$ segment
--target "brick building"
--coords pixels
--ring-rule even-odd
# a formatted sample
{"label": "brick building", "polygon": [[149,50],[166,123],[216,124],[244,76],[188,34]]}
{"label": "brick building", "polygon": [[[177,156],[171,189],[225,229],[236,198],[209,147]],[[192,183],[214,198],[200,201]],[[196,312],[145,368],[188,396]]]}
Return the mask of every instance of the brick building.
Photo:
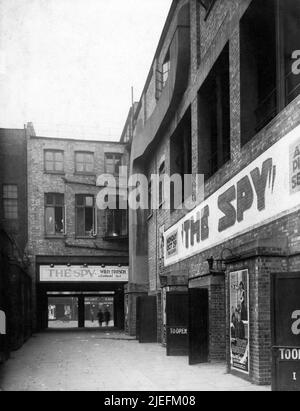
{"label": "brick building", "polygon": [[[128,291],[128,329],[131,334],[141,334],[141,322],[144,317],[143,303],[151,307],[157,322],[155,340],[167,345],[168,354],[189,354],[191,363],[212,360],[227,360],[229,371],[258,384],[270,384],[272,335],[271,318],[271,279],[273,274],[300,271],[299,174],[300,78],[293,52],[298,49],[300,8],[299,2],[292,0],[219,0],[213,1],[182,0],[173,2],[135,116],[135,126],[130,159],[131,173],[142,173],[148,177],[150,194],[152,175],[159,175],[160,188],[165,175],[204,174],[204,196],[191,211],[176,206],[166,210],[163,206],[166,200],[160,189],[158,209],[130,211],[130,269]],[[194,200],[201,197],[194,183],[192,195]]]}
{"label": "brick building", "polygon": [[8,356],[9,351],[17,349],[27,340],[31,333],[31,281],[28,271],[28,259],[26,254],[27,238],[27,143],[26,134],[30,127],[21,130],[15,129],[0,129],[0,310],[5,313],[6,321],[6,335],[0,335],[0,361]]}
{"label": "brick building", "polygon": [[[38,330],[50,327],[49,321],[58,320],[69,326],[87,327],[97,324],[98,309],[109,309],[113,319],[113,325],[123,329],[124,323],[124,287],[128,279],[128,233],[127,210],[100,210],[96,203],[97,195],[104,187],[96,186],[97,177],[106,173],[117,176],[120,165],[125,164],[127,160],[126,144],[120,143],[65,139],[45,138],[33,135],[28,137],[28,252],[31,263],[30,273],[33,281],[35,324]],[[62,304],[56,302],[60,297]]]}

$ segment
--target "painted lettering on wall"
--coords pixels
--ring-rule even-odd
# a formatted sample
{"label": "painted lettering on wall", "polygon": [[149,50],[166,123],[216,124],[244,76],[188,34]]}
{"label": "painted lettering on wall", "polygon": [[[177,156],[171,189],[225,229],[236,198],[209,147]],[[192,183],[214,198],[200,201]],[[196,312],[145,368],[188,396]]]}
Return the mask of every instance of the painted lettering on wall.
{"label": "painted lettering on wall", "polygon": [[[259,212],[264,210],[266,206],[265,196],[267,187],[273,193],[276,179],[276,167],[273,163],[272,157],[264,162],[261,169],[257,167],[251,171],[248,175],[242,178],[234,185],[230,187],[218,197],[217,202],[218,209],[222,213],[222,217],[218,221],[218,232],[223,232],[241,222],[244,221],[247,211],[254,207]],[[217,215],[210,212],[210,206],[207,205],[189,219],[182,224],[181,231],[181,237],[186,249],[192,247],[197,243],[199,244],[209,238],[210,230],[209,218]]]}
{"label": "painted lettering on wall", "polygon": [[297,144],[291,146],[290,155],[290,175],[291,185],[290,189],[292,194],[297,192],[300,191],[300,141],[296,143]]}
{"label": "painted lettering on wall", "polygon": [[[273,163],[273,159],[268,159],[262,164],[262,169],[256,168],[250,173],[250,176],[246,176],[237,182],[236,186],[232,186],[223,194],[218,197],[218,206],[224,215],[219,221],[218,231],[221,232],[226,230],[238,222],[242,222],[244,220],[246,211],[251,209],[254,205],[259,212],[265,209],[265,199],[267,184],[273,193],[276,176],[276,167]],[[235,199],[236,201],[236,207],[232,204]],[[255,196],[256,194],[256,204],[254,204]]]}
{"label": "painted lettering on wall", "polygon": [[40,282],[119,282],[128,282],[128,267],[108,266],[104,268],[101,266],[87,266],[89,267],[73,266],[69,267],[65,266],[40,266]]}
{"label": "painted lettering on wall", "polygon": [[236,237],[277,219],[286,214],[300,210],[300,125],[272,146],[200,204],[164,233],[165,239],[165,254],[164,265],[169,266],[197,254],[214,247]]}

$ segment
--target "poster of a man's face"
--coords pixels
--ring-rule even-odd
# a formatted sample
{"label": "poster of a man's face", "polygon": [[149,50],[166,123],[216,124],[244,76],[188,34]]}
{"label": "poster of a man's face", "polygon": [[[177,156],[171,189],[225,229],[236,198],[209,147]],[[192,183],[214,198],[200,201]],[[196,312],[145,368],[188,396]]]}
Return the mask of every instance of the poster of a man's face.
{"label": "poster of a man's face", "polygon": [[248,270],[234,272],[230,274],[230,295],[231,317],[231,363],[232,367],[246,373],[249,373],[249,279]]}

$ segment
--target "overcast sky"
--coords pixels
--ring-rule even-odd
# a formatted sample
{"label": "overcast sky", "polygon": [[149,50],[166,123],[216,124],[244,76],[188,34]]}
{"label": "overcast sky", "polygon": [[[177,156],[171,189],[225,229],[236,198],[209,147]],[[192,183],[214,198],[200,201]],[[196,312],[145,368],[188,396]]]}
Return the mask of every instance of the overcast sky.
{"label": "overcast sky", "polygon": [[172,0],[0,0],[0,127],[21,128],[29,121],[33,122],[38,135],[110,140],[119,140],[131,102],[131,86],[134,87],[135,100],[139,100]]}

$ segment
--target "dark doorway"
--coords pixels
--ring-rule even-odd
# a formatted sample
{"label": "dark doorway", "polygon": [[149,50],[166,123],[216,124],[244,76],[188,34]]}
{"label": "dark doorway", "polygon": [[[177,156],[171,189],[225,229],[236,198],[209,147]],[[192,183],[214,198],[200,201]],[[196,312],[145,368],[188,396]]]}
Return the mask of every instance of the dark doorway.
{"label": "dark doorway", "polygon": [[272,282],[272,333],[273,347],[272,351],[273,355],[272,368],[272,387],[273,391],[300,391],[300,297],[300,273],[282,273],[273,275]]}
{"label": "dark doorway", "polygon": [[155,296],[144,296],[137,298],[137,337],[140,343],[152,343],[157,342],[157,304]]}
{"label": "dark doorway", "polygon": [[188,356],[188,292],[168,292],[166,300],[167,326],[167,356]]}
{"label": "dark doorway", "polygon": [[207,289],[189,289],[189,364],[192,365],[208,362],[209,352],[209,295]]}

